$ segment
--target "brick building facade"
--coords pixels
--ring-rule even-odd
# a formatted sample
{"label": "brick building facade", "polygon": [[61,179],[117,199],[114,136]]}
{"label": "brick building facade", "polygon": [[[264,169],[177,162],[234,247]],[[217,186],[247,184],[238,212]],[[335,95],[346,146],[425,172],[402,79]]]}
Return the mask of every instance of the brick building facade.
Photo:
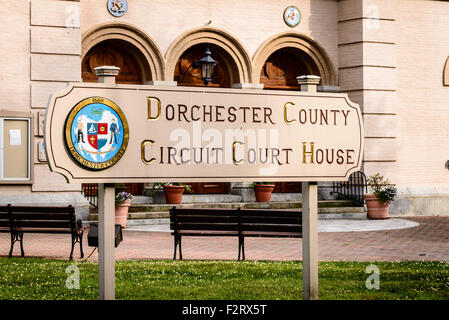
{"label": "brick building facade", "polygon": [[[363,171],[368,175],[380,172],[396,184],[399,190],[399,199],[392,204],[391,215],[414,214],[420,215],[449,214],[449,150],[448,146],[449,129],[449,2],[424,0],[319,0],[277,1],[259,0],[243,1],[227,0],[205,1],[128,0],[127,12],[121,18],[110,15],[106,0],[20,0],[3,3],[0,64],[3,72],[0,78],[0,111],[1,137],[0,203],[74,203],[78,206],[87,206],[80,192],[82,186],[67,184],[63,177],[49,171],[43,150],[43,118],[50,94],[65,87],[67,82],[96,81],[92,73],[93,67],[106,63],[119,65],[122,69],[117,82],[157,85],[199,85],[194,73],[186,76],[185,68],[207,45],[220,61],[222,68],[215,82],[216,86],[262,90],[279,89],[298,90],[299,86],[291,80],[302,73],[321,76],[320,90],[346,92],[352,100],[360,105],[364,114],[365,148]],[[23,164],[11,163],[6,146],[8,138],[7,124],[16,118],[25,122],[25,155],[17,154]],[[284,9],[293,4],[300,10],[301,18],[298,26],[290,27],[283,20]],[[229,193],[236,189],[245,190],[245,183],[219,187],[221,193]],[[285,191],[294,190],[294,186],[284,185]],[[199,192],[205,186],[197,186]]]}

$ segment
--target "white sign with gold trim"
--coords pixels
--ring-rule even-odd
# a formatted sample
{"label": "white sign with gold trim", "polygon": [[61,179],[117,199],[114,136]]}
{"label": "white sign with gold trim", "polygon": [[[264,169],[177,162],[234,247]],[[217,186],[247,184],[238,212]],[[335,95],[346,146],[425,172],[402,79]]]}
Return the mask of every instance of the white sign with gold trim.
{"label": "white sign with gold trim", "polygon": [[65,176],[69,182],[164,182],[168,181],[197,182],[234,181],[324,181],[346,180],[351,173],[360,169],[363,153],[363,128],[361,111],[358,105],[350,101],[346,94],[281,91],[263,91],[228,89],[113,85],[77,83],[70,85],[63,91],[52,96],[47,110],[45,128],[45,142],[48,161],[51,170]]}

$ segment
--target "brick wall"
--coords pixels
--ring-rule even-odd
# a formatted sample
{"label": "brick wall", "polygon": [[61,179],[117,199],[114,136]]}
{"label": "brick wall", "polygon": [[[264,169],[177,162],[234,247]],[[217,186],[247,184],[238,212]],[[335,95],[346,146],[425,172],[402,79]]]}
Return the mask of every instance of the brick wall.
{"label": "brick wall", "polygon": [[449,26],[447,18],[449,14],[449,1],[412,1],[400,0],[397,9],[397,36],[400,40],[397,45],[398,103],[398,114],[400,118],[398,125],[398,138],[400,146],[398,153],[398,160],[400,164],[400,175],[397,182],[401,185],[421,185],[430,187],[435,186],[449,185],[449,170],[444,166],[449,157],[449,87],[443,86],[442,78],[445,62],[449,55]]}
{"label": "brick wall", "polygon": [[[449,195],[449,170],[444,166],[449,157],[448,139],[449,135],[449,87],[443,85],[443,70],[449,55],[449,30],[447,20],[449,13],[449,2],[424,0],[301,0],[294,3],[288,0],[271,1],[263,0],[242,1],[238,0],[197,1],[134,0],[129,2],[128,12],[121,18],[111,17],[106,8],[106,1],[90,0],[21,0],[3,2],[4,13],[2,19],[2,42],[0,60],[3,70],[0,80],[1,109],[35,113],[36,120],[33,144],[37,145],[43,138],[40,124],[50,93],[64,88],[68,81],[81,81],[81,41],[83,32],[102,24],[120,22],[128,23],[144,31],[157,45],[164,56],[176,39],[186,31],[206,25],[225,30],[240,42],[251,59],[265,41],[274,35],[287,31],[293,31],[307,35],[324,48],[334,67],[342,91],[348,93],[350,98],[362,106],[365,124],[366,147],[363,167],[367,174],[381,172],[398,185],[408,196]],[[61,176],[50,173],[47,165],[33,154],[35,184],[31,186],[0,187],[8,192],[51,191],[79,190],[79,185],[68,185]],[[296,4],[302,12],[301,24],[291,29],[283,22],[282,15],[285,7]]]}

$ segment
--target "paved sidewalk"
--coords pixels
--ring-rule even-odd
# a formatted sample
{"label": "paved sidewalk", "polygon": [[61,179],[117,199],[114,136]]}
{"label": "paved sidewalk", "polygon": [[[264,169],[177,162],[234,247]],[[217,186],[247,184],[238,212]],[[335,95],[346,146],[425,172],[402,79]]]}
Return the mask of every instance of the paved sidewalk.
{"label": "paved sidewalk", "polygon": [[[340,218],[338,219],[332,219],[318,220],[318,232],[347,232],[368,231],[391,230],[415,227],[419,225],[419,223],[405,219],[391,219],[379,220],[357,219],[344,219]],[[148,231],[171,232],[169,223],[163,224],[132,224],[128,223],[127,227],[127,231]]]}
{"label": "paved sidewalk", "polygon": [[[354,226],[341,226],[337,229],[319,233],[319,261],[372,261],[429,260],[449,261],[449,216],[434,216],[430,217],[409,217],[398,219],[389,219],[390,223],[404,226],[403,220],[416,223],[401,229],[370,231],[350,231]],[[151,259],[173,259],[173,238],[169,232],[151,232],[133,231],[124,229],[124,240],[116,250],[116,260]],[[184,237],[183,242],[183,259],[237,260],[238,251],[238,238],[218,237]],[[245,251],[247,260],[302,260],[302,239],[247,238],[245,242]],[[27,257],[41,257],[53,259],[68,259],[71,241],[70,235],[44,234],[24,234],[24,249]],[[5,233],[0,233],[0,256],[4,257],[8,255],[10,243],[10,235]],[[92,252],[93,248],[87,246],[87,232],[83,242],[86,257]],[[98,257],[96,250],[88,261],[96,261]],[[374,226],[379,221],[364,220],[368,225]],[[20,248],[16,245],[14,256],[20,255]],[[79,250],[77,245],[74,257],[79,258]],[[347,232],[333,232],[343,230]]]}

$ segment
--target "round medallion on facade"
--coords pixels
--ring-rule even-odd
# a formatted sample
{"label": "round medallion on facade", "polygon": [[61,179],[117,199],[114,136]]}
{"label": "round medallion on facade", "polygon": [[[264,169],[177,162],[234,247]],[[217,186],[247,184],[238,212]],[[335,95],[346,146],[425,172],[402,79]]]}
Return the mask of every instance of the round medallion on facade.
{"label": "round medallion on facade", "polygon": [[284,12],[284,20],[287,25],[291,27],[294,27],[298,25],[301,19],[301,14],[299,10],[296,6],[290,6],[286,8]]}
{"label": "round medallion on facade", "polygon": [[71,155],[82,165],[90,169],[101,170],[112,166],[122,157],[128,144],[129,136],[129,130],[127,121],[125,116],[121,109],[112,101],[101,97],[90,97],[79,102],[71,111],[66,121],[65,128],[65,134],[66,144]]}
{"label": "round medallion on facade", "polygon": [[123,16],[126,12],[128,7],[127,0],[108,0],[107,5],[108,10],[110,14],[116,17],[119,17]]}

